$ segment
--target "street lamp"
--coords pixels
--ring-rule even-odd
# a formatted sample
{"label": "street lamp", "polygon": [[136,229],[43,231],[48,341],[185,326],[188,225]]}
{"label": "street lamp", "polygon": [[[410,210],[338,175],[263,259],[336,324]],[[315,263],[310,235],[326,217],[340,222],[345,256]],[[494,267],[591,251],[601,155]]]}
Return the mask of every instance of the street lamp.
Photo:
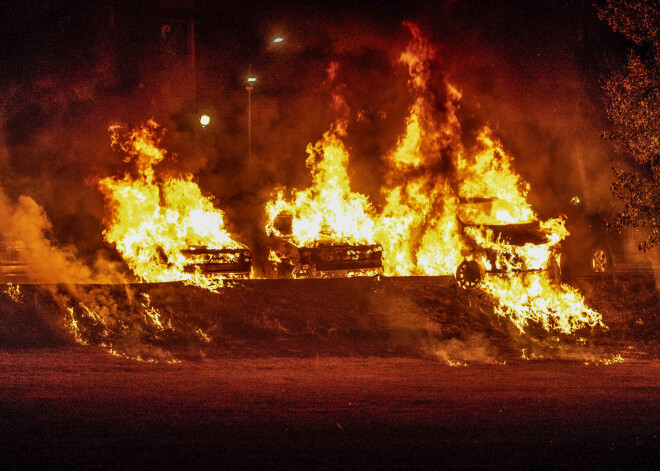
{"label": "street lamp", "polygon": [[210,121],[211,120],[209,115],[205,114],[204,114],[200,116],[200,120],[199,120],[202,127],[204,127],[204,128],[209,125]]}
{"label": "street lamp", "polygon": [[[247,166],[248,179],[251,184],[252,170],[251,172],[252,150],[251,140],[252,132],[251,94],[257,81],[256,77],[252,75],[252,65],[256,63],[265,53],[270,51],[270,47],[268,47],[257,56],[248,66],[248,75],[246,89],[248,93],[248,158],[246,168]],[[279,44],[283,42],[285,38],[278,36],[272,40],[271,44]]]}
{"label": "street lamp", "polygon": [[256,77],[250,76],[247,79],[247,84],[246,89],[248,92],[248,160],[247,165],[248,177],[251,178],[251,162],[252,158],[251,139],[252,130],[251,107],[251,94],[255,84],[257,80]]}

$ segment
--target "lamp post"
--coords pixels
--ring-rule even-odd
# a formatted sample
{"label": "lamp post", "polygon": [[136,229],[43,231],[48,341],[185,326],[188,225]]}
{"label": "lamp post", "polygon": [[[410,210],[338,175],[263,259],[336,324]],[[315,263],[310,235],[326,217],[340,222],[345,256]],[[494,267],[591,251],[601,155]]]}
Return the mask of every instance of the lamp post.
{"label": "lamp post", "polygon": [[252,138],[252,129],[251,106],[251,94],[253,89],[256,82],[256,77],[249,76],[247,80],[247,84],[246,89],[248,92],[248,156],[247,163],[248,181],[251,185],[251,178],[252,174],[251,170],[252,152],[251,142]]}
{"label": "lamp post", "polygon": [[[252,185],[252,171],[251,167],[252,163],[252,129],[251,94],[257,81],[256,77],[252,75],[252,65],[256,63],[264,54],[270,50],[270,46],[256,57],[248,66],[248,75],[246,89],[248,93],[248,155],[246,169],[248,173],[248,183]],[[285,40],[279,36],[272,40],[271,44],[280,44]]]}

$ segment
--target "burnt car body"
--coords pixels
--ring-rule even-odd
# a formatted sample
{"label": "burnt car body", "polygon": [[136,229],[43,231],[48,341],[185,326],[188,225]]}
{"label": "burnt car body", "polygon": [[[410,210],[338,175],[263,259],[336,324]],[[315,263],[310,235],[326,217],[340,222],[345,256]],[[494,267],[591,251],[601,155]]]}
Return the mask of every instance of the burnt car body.
{"label": "burnt car body", "polygon": [[271,267],[270,276],[277,278],[324,278],[382,274],[382,246],[378,244],[348,244],[336,243],[328,240],[316,242],[312,245],[298,247],[285,238],[271,236],[268,245],[271,252],[269,259]]}
{"label": "burnt car body", "polygon": [[266,245],[269,251],[267,275],[273,278],[324,278],[358,276],[379,275],[383,274],[382,255],[382,246],[378,244],[352,244],[339,242],[328,236],[310,244],[300,245],[295,244],[292,236],[293,228],[293,217],[286,213],[281,213],[275,218],[273,229],[268,234]]}
{"label": "burnt car body", "polygon": [[569,207],[566,226],[570,234],[563,243],[562,270],[568,274],[592,274],[597,275],[635,273],[649,272],[655,270],[660,270],[660,247],[656,246],[645,252],[640,249],[640,245],[650,236],[650,230],[644,227],[628,228],[620,232],[609,230],[606,222],[613,212],[605,211],[587,211],[582,203],[578,199]]}
{"label": "burnt car body", "polygon": [[242,244],[237,248],[230,248],[212,249],[205,246],[192,246],[187,249],[181,251],[189,262],[184,268],[184,271],[191,273],[198,271],[204,275],[215,276],[230,278],[249,278],[252,270],[252,252]]}
{"label": "burnt car body", "polygon": [[[560,275],[559,257],[560,253],[560,248],[558,244],[552,245],[548,232],[542,229],[538,221],[518,224],[486,224],[479,222],[471,222],[457,214],[458,225],[461,237],[465,244],[462,254],[463,260],[456,269],[455,278],[459,286],[466,289],[475,288],[481,284],[486,274],[501,275],[541,272],[548,272],[552,280],[557,281]],[[532,264],[522,253],[522,248],[529,244],[537,246],[548,245],[548,257],[540,263]],[[461,204],[491,204],[495,198],[473,198],[469,200],[461,199]],[[480,241],[486,238],[495,242],[497,250]],[[484,237],[474,237],[478,234]]]}
{"label": "burnt car body", "polygon": [[300,255],[300,268],[299,275],[312,278],[319,276],[346,276],[375,271],[382,273],[382,247],[378,244],[361,244],[357,245],[343,244],[336,244],[320,242],[311,247],[299,247],[298,251]]}

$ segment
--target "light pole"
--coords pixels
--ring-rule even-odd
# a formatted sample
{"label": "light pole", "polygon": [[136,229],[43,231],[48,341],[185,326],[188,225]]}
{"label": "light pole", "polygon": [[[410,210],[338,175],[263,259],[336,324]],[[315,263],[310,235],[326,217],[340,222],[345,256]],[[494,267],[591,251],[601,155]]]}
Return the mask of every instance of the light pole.
{"label": "light pole", "polygon": [[265,53],[270,51],[272,44],[280,44],[285,40],[279,36],[273,39],[271,43],[271,47],[269,47],[257,56],[248,66],[248,75],[246,89],[248,93],[248,155],[246,168],[248,175],[248,183],[252,185],[252,171],[251,167],[252,163],[252,126],[251,97],[252,91],[257,81],[256,77],[252,75],[252,65],[256,63]]}
{"label": "light pole", "polygon": [[252,150],[251,144],[252,130],[251,105],[251,94],[253,89],[256,82],[256,77],[249,76],[247,80],[247,84],[246,89],[248,92],[248,157],[247,161],[248,183],[252,184],[251,180],[252,174],[251,170]]}

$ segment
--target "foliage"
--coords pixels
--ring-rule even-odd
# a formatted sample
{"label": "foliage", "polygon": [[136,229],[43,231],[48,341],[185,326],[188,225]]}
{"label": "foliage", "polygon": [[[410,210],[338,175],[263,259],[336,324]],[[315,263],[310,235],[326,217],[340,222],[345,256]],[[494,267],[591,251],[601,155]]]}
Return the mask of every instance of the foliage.
{"label": "foliage", "polygon": [[619,151],[633,158],[637,165],[634,171],[615,168],[615,181],[612,187],[614,194],[625,203],[623,210],[608,222],[616,231],[626,227],[646,226],[652,229],[652,235],[639,248],[646,250],[659,242],[660,236],[660,72],[660,8],[654,0],[607,0],[606,5],[599,9],[599,17],[610,25],[614,31],[622,33],[630,42],[631,46],[626,64],[618,70],[613,71],[603,84],[607,115],[612,124],[612,130],[603,134]]}

